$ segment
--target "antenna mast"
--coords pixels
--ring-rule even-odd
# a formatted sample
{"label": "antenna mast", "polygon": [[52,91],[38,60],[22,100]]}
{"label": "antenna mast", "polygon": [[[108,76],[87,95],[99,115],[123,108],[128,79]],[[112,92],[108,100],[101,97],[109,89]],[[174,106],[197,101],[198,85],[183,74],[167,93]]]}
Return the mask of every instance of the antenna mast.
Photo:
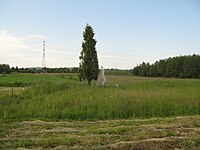
{"label": "antenna mast", "polygon": [[42,67],[43,73],[46,67],[45,56],[45,41],[43,41],[43,54],[42,63]]}

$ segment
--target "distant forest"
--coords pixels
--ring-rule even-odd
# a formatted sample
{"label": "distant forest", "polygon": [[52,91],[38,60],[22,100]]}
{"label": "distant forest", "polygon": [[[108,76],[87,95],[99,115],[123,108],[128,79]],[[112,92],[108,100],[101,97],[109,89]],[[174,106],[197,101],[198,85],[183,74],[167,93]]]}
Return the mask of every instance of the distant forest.
{"label": "distant forest", "polygon": [[76,73],[78,72],[78,68],[76,67],[71,67],[69,68],[65,67],[61,68],[63,67],[57,68],[43,68],[39,67],[23,68],[13,67],[9,68],[11,67],[7,64],[0,64],[0,74],[8,74],[13,72],[24,73],[43,73],[41,72],[50,73]]}
{"label": "distant forest", "polygon": [[[0,64],[0,74],[8,74],[13,72],[24,73],[43,73],[41,72],[50,73],[78,73],[78,67],[74,67],[66,68],[68,67],[52,68],[43,68],[39,67],[23,68],[18,68],[17,66],[15,67],[11,67],[7,64]],[[130,70],[122,70],[114,68],[110,68],[112,69],[103,69],[105,70],[105,74],[108,75],[130,75]]]}
{"label": "distant forest", "polygon": [[[193,54],[193,55],[182,56],[172,57],[166,59],[162,59],[152,64],[143,62],[132,69],[130,70],[122,70],[114,68],[109,69],[105,69],[105,75],[128,75],[132,74],[137,76],[148,77],[165,77],[186,78],[200,78],[200,55]],[[7,64],[0,64],[0,74],[8,74],[13,72],[26,73],[40,73],[44,71],[44,72],[49,73],[77,73],[78,71],[78,67],[74,67],[68,68],[65,67],[61,68],[47,68],[43,69],[39,67],[33,68],[25,68],[11,67]]]}
{"label": "distant forest", "polygon": [[200,56],[195,54],[192,55],[182,56],[173,57],[173,58],[162,59],[152,64],[143,62],[135,67],[131,71],[131,73],[137,76],[150,77],[166,77],[185,78],[200,78]]}

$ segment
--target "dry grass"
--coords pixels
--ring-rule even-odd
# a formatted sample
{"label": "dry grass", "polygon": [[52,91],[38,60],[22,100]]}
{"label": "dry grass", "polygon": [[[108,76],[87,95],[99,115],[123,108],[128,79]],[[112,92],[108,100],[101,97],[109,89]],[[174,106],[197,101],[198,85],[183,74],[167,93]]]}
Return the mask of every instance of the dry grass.
{"label": "dry grass", "polygon": [[[13,87],[15,88],[9,87],[0,87],[0,96],[8,95],[17,94],[18,94],[26,89],[25,87]],[[13,88],[13,92],[12,90]]]}
{"label": "dry grass", "polygon": [[145,119],[121,120],[90,121],[51,121],[53,120],[46,121],[42,120],[22,121],[1,121],[0,130],[0,148],[4,149],[7,148],[18,148],[41,149],[45,148],[58,149],[139,149],[143,150],[150,149],[196,149],[200,148],[200,116],[191,116],[189,117],[159,118]]}

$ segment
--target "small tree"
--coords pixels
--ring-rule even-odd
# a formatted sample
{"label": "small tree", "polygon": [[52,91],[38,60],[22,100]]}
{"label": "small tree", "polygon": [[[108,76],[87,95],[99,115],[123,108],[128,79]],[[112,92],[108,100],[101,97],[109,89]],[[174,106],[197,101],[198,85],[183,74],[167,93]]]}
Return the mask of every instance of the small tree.
{"label": "small tree", "polygon": [[97,52],[95,46],[97,42],[94,38],[94,32],[92,28],[89,24],[87,24],[83,33],[82,51],[81,51],[79,59],[80,59],[79,70],[79,74],[78,74],[80,81],[85,80],[85,78],[88,82],[88,85],[91,85],[91,81],[93,80],[97,80],[98,79],[99,69],[97,54]]}

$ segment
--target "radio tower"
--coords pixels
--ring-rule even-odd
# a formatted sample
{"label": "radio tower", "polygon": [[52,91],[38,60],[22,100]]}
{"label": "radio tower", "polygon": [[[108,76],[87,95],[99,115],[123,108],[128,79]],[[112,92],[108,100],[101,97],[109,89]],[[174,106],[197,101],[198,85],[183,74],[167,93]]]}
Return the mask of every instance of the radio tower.
{"label": "radio tower", "polygon": [[44,73],[46,67],[45,56],[45,41],[43,41],[43,52],[42,65],[42,69]]}

